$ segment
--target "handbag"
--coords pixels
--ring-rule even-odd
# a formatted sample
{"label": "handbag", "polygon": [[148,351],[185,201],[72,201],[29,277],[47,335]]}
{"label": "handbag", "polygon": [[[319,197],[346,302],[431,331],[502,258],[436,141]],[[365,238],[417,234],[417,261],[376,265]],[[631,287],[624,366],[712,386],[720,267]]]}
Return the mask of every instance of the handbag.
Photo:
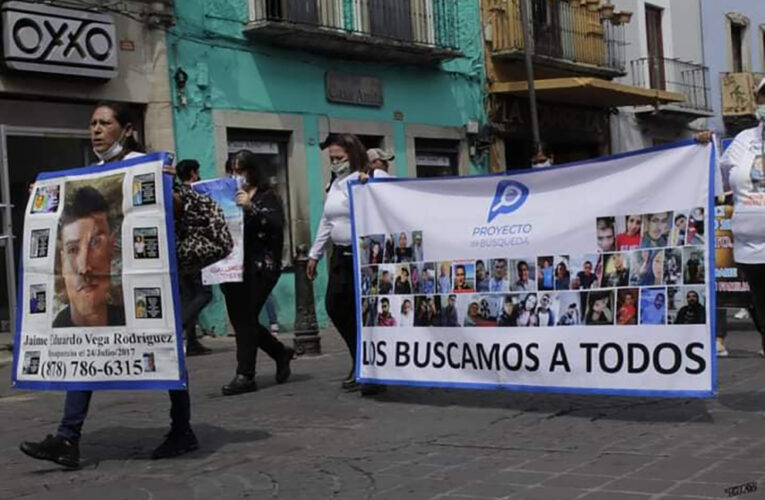
{"label": "handbag", "polygon": [[185,273],[193,273],[225,258],[231,253],[234,245],[233,240],[227,226],[223,210],[212,198],[197,192],[186,186],[175,186],[174,191],[174,197],[180,205],[176,221],[177,252],[179,269]]}

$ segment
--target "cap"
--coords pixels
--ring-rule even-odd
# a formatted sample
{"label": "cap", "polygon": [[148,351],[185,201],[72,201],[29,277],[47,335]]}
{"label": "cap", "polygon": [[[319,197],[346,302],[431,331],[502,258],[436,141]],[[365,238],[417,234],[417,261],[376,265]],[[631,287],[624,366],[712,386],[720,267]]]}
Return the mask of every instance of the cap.
{"label": "cap", "polygon": [[758,94],[764,91],[765,91],[765,78],[763,78],[757,86],[756,88],[756,92],[754,93]]}
{"label": "cap", "polygon": [[376,160],[391,161],[395,159],[394,155],[383,150],[379,148],[373,148],[367,150],[368,161],[372,162]]}

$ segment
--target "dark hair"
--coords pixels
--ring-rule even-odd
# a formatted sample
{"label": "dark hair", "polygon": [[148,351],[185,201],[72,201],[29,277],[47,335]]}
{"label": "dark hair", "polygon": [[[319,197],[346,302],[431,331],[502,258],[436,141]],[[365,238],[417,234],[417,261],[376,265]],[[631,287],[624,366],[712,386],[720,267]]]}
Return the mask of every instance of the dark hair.
{"label": "dark hair", "polygon": [[352,134],[338,134],[327,139],[327,146],[335,145],[340,147],[345,150],[350,165],[351,171],[364,171],[368,163],[368,158],[366,153],[366,149],[357,136]]}
{"label": "dark hair", "polygon": [[388,298],[382,298],[381,300],[381,304],[388,304],[389,306],[390,302]]}
{"label": "dark hair", "polygon": [[464,265],[459,265],[455,266],[455,274],[458,269],[462,269],[465,274],[467,274],[466,271],[466,269]]}
{"label": "dark hair", "polygon": [[[102,107],[105,107],[110,109],[116,121],[124,128],[130,125],[135,129],[137,123],[133,112],[128,105],[119,102],[109,101],[99,101],[94,108],[94,111]],[[126,139],[124,146],[126,150],[134,152],[144,152],[144,149],[131,133]]]}
{"label": "dark hair", "polygon": [[597,230],[609,230],[614,231],[614,221],[612,217],[606,217],[597,219]]}
{"label": "dark hair", "polygon": [[685,215],[681,213],[676,216],[674,220],[675,220],[676,223],[680,218],[687,218],[686,215]]}
{"label": "dark hair", "polygon": [[516,266],[519,273],[520,273],[521,269],[521,266],[526,266],[527,269],[529,269],[529,266],[527,262],[523,260],[522,260],[518,262]]}
{"label": "dark hair", "polygon": [[585,261],[583,265],[585,265],[589,264],[591,266],[593,265],[591,261],[587,260],[588,261]]}
{"label": "dark hair", "polygon": [[176,164],[176,172],[181,181],[187,181],[191,179],[191,177],[194,172],[198,173],[200,166],[197,160],[191,159],[185,159]]}
{"label": "dark hair", "polygon": [[79,219],[85,218],[94,214],[103,213],[107,214],[107,219],[110,232],[112,229],[112,221],[109,215],[109,206],[103,195],[95,188],[91,186],[85,186],[76,190],[69,202],[65,204],[59,223],[59,227],[63,228]]}
{"label": "dark hair", "polygon": [[264,191],[269,190],[272,186],[270,179],[264,172],[264,167],[255,154],[248,150],[240,150],[231,156],[231,165],[232,169],[237,166],[242,170],[258,191]]}

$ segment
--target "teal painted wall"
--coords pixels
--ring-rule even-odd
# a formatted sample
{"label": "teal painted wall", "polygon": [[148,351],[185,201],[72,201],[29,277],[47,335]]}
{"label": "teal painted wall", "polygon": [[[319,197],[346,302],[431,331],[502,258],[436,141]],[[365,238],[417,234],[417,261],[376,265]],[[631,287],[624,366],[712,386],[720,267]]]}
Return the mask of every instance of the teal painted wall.
{"label": "teal painted wall", "polygon": [[[195,158],[200,162],[202,178],[216,176],[215,151],[212,111],[216,109],[302,114],[306,146],[306,180],[308,187],[308,203],[312,238],[315,233],[323,208],[323,192],[319,126],[319,118],[332,118],[393,123],[396,174],[400,176],[414,175],[414,166],[406,164],[405,124],[420,124],[461,127],[470,119],[485,123],[484,91],[485,83],[479,0],[458,0],[460,49],[465,57],[446,62],[435,68],[357,62],[311,54],[299,50],[278,48],[247,40],[243,34],[249,13],[246,0],[186,0],[176,3],[177,25],[168,33],[168,49],[171,80],[177,68],[182,68],[189,76],[185,92],[187,103],[182,107],[173,84],[175,138],[178,158]],[[328,103],[325,97],[324,77],[327,70],[378,77],[383,81],[384,104],[380,109]],[[285,272],[275,291],[280,323],[290,329],[294,316],[294,275]],[[220,292],[216,291],[214,302],[205,310],[201,318],[203,327],[221,333],[225,328],[225,313]],[[326,324],[323,297],[327,277],[324,263],[314,288],[320,324]],[[473,173],[487,171],[484,161],[472,164]],[[394,112],[403,112],[404,121],[394,121]],[[351,10],[352,1],[345,0],[345,10]],[[346,18],[347,29],[354,22]]]}

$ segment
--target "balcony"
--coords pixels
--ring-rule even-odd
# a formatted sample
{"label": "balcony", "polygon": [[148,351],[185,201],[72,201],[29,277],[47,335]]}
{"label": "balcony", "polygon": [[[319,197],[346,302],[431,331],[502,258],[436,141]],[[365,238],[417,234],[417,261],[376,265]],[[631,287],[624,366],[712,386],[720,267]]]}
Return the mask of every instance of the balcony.
{"label": "balcony", "polygon": [[632,84],[637,87],[681,94],[684,99],[680,102],[671,103],[655,107],[638,110],[638,114],[648,114],[655,116],[657,112],[666,117],[673,117],[690,121],[700,118],[714,116],[710,94],[709,68],[705,66],[686,61],[661,57],[647,57],[631,61],[630,66],[632,78]]}
{"label": "balcony", "polygon": [[[592,6],[592,2],[553,0],[530,0],[531,29],[534,42],[534,66],[546,69],[546,77],[573,76],[592,76],[610,79],[625,75],[625,36],[622,16],[613,16],[613,7],[609,6],[608,14],[601,10],[605,7]],[[491,27],[490,48],[494,61],[519,60],[524,57],[524,43],[519,0],[484,0],[489,8],[484,10]]]}
{"label": "balcony", "polygon": [[436,64],[441,61],[462,56],[459,47],[459,27],[458,0],[250,0],[250,21],[243,32],[250,39],[303,50],[357,59],[409,64]]}

